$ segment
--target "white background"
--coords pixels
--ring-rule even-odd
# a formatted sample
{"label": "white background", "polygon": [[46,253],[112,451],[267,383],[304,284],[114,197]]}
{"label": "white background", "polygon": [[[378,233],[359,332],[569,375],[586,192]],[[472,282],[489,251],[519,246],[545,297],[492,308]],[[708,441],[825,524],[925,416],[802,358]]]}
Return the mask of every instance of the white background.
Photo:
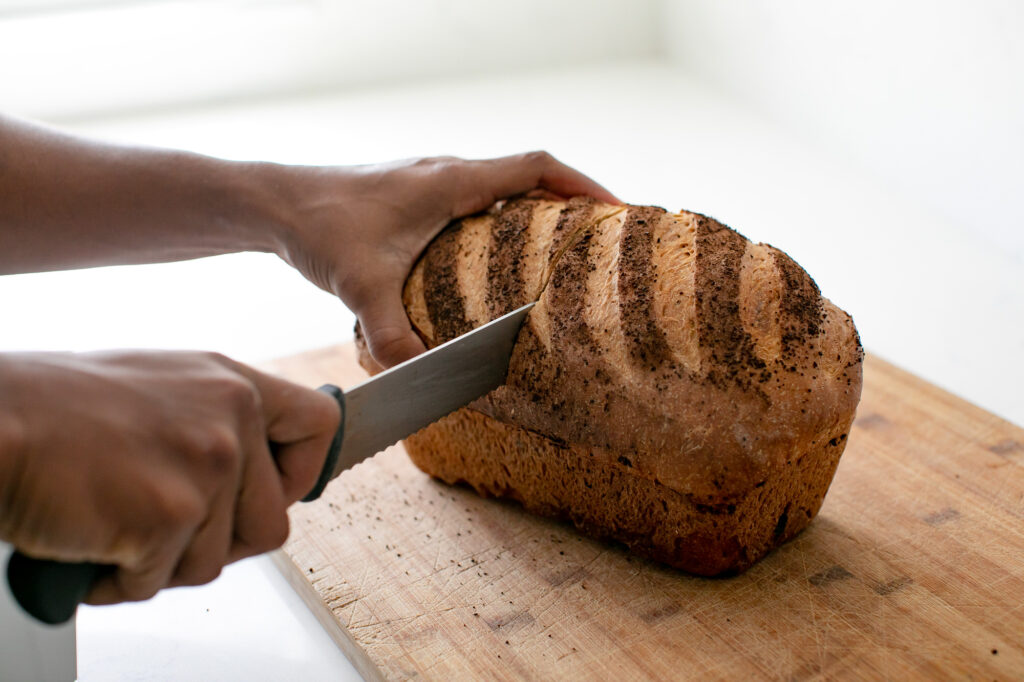
{"label": "white background", "polygon": [[[353,163],[441,153],[480,157],[544,147],[596,177],[627,201],[708,212],[748,236],[784,248],[813,275],[825,294],[854,315],[867,349],[1015,422],[1024,424],[1024,284],[1024,215],[1020,188],[1024,186],[1024,57],[1017,37],[1024,34],[1023,10],[1010,0],[881,3],[735,1],[407,2],[153,2],[79,14],[21,14],[0,22],[0,107],[75,131],[121,141],[181,147],[230,158],[259,158],[295,163]],[[251,362],[351,338],[352,315],[270,255],[243,254],[183,263],[0,278],[0,349],[85,349],[123,346],[211,348]],[[334,679],[342,669],[337,652],[266,561],[260,558],[230,569],[210,587],[170,592],[147,604],[83,611],[78,632],[81,679],[253,679],[262,670],[275,679]],[[255,667],[228,664],[249,657]]]}

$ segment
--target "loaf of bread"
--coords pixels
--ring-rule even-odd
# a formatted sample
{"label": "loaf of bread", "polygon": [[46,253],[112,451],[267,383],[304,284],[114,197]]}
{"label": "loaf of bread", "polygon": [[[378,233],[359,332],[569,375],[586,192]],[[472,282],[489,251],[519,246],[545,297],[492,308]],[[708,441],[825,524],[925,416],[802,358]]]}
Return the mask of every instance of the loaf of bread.
{"label": "loaf of bread", "polygon": [[[531,301],[537,301],[518,335],[505,386],[406,439],[405,448],[418,468],[449,483],[467,483],[483,495],[513,498],[531,512],[570,520],[586,534],[623,543],[633,552],[702,576],[738,573],[805,528],[818,511],[844,449],[861,391],[862,349],[852,318],[823,297],[812,278],[783,252],[766,244],[756,244],[708,216],[645,206],[614,206],[581,197],[566,201],[520,198],[497,204],[489,212],[454,222],[433,241],[408,277],[403,297],[412,325],[431,348]],[[363,346],[360,360],[371,372],[375,365]]]}

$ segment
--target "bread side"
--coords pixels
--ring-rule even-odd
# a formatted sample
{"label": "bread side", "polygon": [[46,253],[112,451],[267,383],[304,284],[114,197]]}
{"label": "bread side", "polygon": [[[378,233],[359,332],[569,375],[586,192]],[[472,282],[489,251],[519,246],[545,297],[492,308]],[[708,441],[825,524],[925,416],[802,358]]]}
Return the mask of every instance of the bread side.
{"label": "bread side", "polygon": [[[819,510],[838,463],[850,423],[840,424],[836,434],[771,472],[753,488],[726,501],[711,501],[674,490],[655,480],[635,474],[626,455],[613,456],[585,446],[569,444],[496,420],[467,407],[406,439],[404,445],[413,462],[425,472],[450,484],[467,483],[483,496],[516,499],[531,513],[570,521],[591,537],[622,542],[634,553],[698,575],[711,576],[739,573],[805,528]],[[792,476],[792,469],[800,469],[801,476]]]}

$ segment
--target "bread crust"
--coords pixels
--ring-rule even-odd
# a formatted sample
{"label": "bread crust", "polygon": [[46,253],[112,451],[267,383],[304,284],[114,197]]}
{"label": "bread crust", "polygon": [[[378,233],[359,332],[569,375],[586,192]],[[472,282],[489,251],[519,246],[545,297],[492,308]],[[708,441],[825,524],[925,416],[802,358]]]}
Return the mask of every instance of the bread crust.
{"label": "bread crust", "polygon": [[[523,198],[501,203],[486,214],[454,223],[433,242],[415,267],[405,287],[404,300],[412,324],[431,347],[536,299],[516,342],[506,385],[405,441],[408,452],[420,469],[449,482],[464,481],[483,494],[516,498],[532,511],[567,518],[589,534],[617,539],[639,553],[704,576],[740,571],[803,528],[817,512],[842,453],[860,394],[863,351],[851,317],[828,301],[805,271],[775,247],[754,243],[708,216],[682,211],[673,215],[658,207],[608,205],[580,197],[564,203]],[[363,347],[360,362],[371,361]]]}

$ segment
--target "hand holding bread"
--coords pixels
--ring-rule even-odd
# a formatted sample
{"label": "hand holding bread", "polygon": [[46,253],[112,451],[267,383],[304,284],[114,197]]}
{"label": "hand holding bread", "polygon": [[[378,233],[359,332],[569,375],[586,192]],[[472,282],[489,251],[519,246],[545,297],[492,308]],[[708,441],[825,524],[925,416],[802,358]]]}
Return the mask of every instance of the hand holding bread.
{"label": "hand holding bread", "polygon": [[279,234],[275,251],[318,286],[339,296],[359,319],[372,355],[379,365],[390,367],[423,351],[425,347],[411,327],[402,305],[402,286],[408,272],[432,238],[451,221],[483,210],[501,198],[538,189],[563,197],[584,194],[606,201],[617,201],[606,189],[542,151],[486,160],[464,160],[448,156],[344,168],[276,167],[274,172],[288,197],[289,217]]}

